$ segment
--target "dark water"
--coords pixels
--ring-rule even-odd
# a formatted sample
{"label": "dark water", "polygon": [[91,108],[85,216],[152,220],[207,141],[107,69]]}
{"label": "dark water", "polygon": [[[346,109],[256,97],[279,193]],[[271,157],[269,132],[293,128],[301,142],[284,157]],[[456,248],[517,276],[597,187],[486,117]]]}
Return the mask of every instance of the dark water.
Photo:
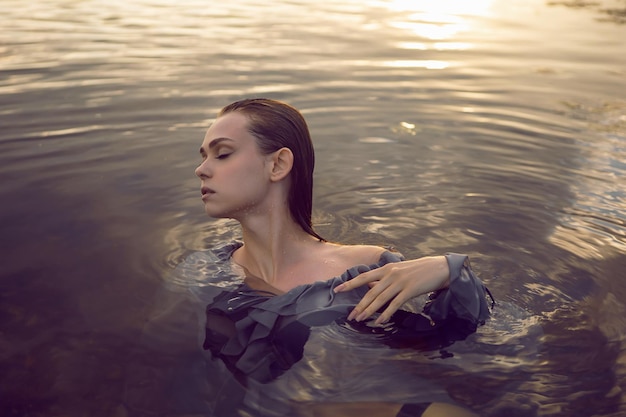
{"label": "dark water", "polygon": [[[0,303],[0,416],[83,416],[197,415],[202,365],[194,367],[196,335],[176,334],[177,355],[167,354],[172,338],[164,337],[159,355],[142,358],[142,367],[136,367],[145,321],[159,311],[172,269],[191,254],[238,235],[231,223],[205,218],[193,170],[198,162],[197,150],[208,124],[219,107],[243,96],[267,96],[288,101],[303,111],[312,129],[317,153],[315,215],[320,232],[331,239],[393,245],[410,257],[454,251],[471,254],[473,264],[502,305],[492,320],[471,342],[457,346],[455,370],[444,374],[452,396],[487,416],[626,416],[626,179],[626,2],[474,1],[236,1],[6,1],[0,1],[0,220],[1,224]],[[148,389],[146,380],[161,382]]]}

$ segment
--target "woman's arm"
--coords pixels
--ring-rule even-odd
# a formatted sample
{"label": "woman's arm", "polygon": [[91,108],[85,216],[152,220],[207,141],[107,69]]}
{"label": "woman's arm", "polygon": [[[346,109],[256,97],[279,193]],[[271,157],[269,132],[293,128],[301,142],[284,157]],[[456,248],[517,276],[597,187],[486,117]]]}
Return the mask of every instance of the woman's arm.
{"label": "woman's arm", "polygon": [[355,319],[359,321],[365,320],[387,303],[390,303],[377,319],[375,323],[380,324],[387,322],[395,311],[399,309],[406,301],[423,294],[448,287],[450,279],[450,270],[445,256],[434,256],[387,264],[379,268],[364,273],[336,287],[333,291],[338,292],[348,291],[366,284],[371,288],[348,316],[349,320]]}

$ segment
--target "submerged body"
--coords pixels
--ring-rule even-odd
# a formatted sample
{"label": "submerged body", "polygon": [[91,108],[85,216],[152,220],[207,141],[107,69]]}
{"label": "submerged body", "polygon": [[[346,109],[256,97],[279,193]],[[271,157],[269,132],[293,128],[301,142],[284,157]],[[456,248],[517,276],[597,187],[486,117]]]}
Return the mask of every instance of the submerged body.
{"label": "submerged body", "polygon": [[[340,275],[327,280],[298,286],[285,293],[280,293],[258,279],[244,275],[239,278],[230,276],[218,277],[219,282],[230,282],[229,286],[220,290],[206,308],[206,335],[204,347],[221,359],[246,382],[249,378],[262,382],[268,382],[278,377],[300,359],[311,327],[328,325],[334,322],[345,323],[354,306],[361,300],[367,290],[362,288],[348,292],[334,292],[335,288],[348,282],[361,274],[404,259],[399,254],[385,251],[376,263],[353,266]],[[446,256],[451,271],[451,286],[433,295],[420,315],[399,309],[385,325],[363,326],[374,333],[389,336],[383,342],[400,344],[409,343],[442,347],[474,332],[479,324],[483,324],[489,314],[485,288],[466,263],[467,256],[451,254]],[[241,242],[235,242],[213,250],[216,257],[225,264],[221,271],[227,271],[233,253],[241,246]]]}
{"label": "submerged body", "polygon": [[[363,273],[403,261],[398,253],[385,251],[377,262],[369,265],[356,265],[335,278],[299,286],[285,293],[278,293],[248,276],[232,259],[232,253],[242,245],[236,241],[204,253],[208,265],[200,285],[192,287],[199,305],[206,305],[206,328],[203,335],[204,345],[213,358],[223,363],[237,382],[226,382],[228,391],[239,390],[240,396],[217,399],[216,409],[224,411],[245,403],[259,415],[300,415],[313,407],[327,407],[329,412],[350,416],[360,407],[380,407],[387,416],[420,414],[396,414],[403,405],[410,404],[414,411],[420,403],[424,410],[454,403],[441,380],[437,383],[434,375],[450,372],[454,375],[454,361],[444,361],[442,356],[438,365],[431,362],[445,347],[468,336],[489,314],[483,285],[470,269],[465,256],[452,254],[446,256],[452,271],[450,287],[428,301],[423,309],[429,316],[403,310],[396,312],[388,323],[375,326],[373,318],[362,322],[348,321],[346,317],[368,289],[363,288],[343,293],[335,293],[333,289]],[[399,350],[407,350],[406,354],[398,355]],[[408,353],[413,359],[408,363],[406,357]]]}

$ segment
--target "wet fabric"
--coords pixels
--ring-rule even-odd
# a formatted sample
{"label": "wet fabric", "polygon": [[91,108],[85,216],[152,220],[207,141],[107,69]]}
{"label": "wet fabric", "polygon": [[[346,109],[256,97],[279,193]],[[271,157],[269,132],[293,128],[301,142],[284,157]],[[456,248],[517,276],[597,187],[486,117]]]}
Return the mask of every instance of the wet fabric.
{"label": "wet fabric", "polygon": [[[233,287],[226,288],[206,306],[206,329],[203,347],[225,363],[228,368],[243,385],[251,379],[264,384],[277,378],[302,358],[303,351],[312,327],[344,322],[348,314],[368,290],[367,285],[347,292],[334,293],[334,287],[363,273],[390,263],[402,261],[403,256],[386,250],[375,264],[354,266],[338,277],[297,287],[283,294],[277,295],[253,289],[244,281]],[[372,320],[359,323],[350,321],[351,326],[363,331],[382,334],[381,342],[391,346],[445,346],[464,338],[475,331],[478,325],[483,324],[490,314],[486,288],[471,269],[467,255],[449,254],[445,256],[451,271],[449,287],[433,293],[424,308],[422,314],[401,310],[395,313],[387,324],[382,326],[371,326]],[[241,242],[234,242],[212,250],[219,262],[230,263],[232,253],[241,246]]]}
{"label": "wet fabric", "polygon": [[396,416],[397,417],[420,417],[431,404],[432,403],[418,403],[416,404],[404,404]]}

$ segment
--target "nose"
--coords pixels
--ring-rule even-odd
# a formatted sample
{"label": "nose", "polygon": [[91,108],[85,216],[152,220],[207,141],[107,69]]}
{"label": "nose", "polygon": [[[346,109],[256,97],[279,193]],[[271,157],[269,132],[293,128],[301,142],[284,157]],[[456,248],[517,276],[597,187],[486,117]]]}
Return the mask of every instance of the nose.
{"label": "nose", "polygon": [[201,179],[210,177],[211,176],[211,172],[209,168],[207,163],[208,159],[205,159],[194,171],[195,175]]}

